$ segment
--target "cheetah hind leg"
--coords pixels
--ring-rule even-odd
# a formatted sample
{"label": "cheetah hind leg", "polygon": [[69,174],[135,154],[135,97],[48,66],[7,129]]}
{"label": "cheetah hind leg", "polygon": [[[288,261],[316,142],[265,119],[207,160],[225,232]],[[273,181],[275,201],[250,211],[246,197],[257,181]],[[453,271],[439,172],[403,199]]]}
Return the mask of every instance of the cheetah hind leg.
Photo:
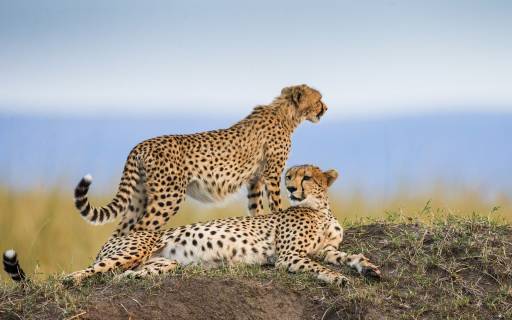
{"label": "cheetah hind leg", "polygon": [[[129,270],[135,268],[151,258],[151,250],[145,245],[159,235],[146,232],[142,234],[131,234],[131,236],[123,237],[113,238],[104,246],[100,252],[96,261],[91,267],[78,271],[72,273],[64,278],[64,283],[78,285],[85,279],[99,273],[105,273],[117,270]],[[137,250],[136,254],[129,250]],[[111,248],[109,245],[116,247],[117,249]]]}
{"label": "cheetah hind leg", "polygon": [[153,174],[147,174],[148,177],[145,182],[145,188],[148,202],[143,215],[135,222],[134,227],[129,226],[132,230],[133,228],[137,231],[152,231],[159,230],[169,221],[170,217],[174,215],[179,211],[180,205],[185,198],[186,190],[186,176],[183,175],[179,176],[175,173],[171,172],[167,177],[177,177],[176,181],[173,179],[162,181],[161,189],[157,190],[151,190],[153,189],[150,182],[156,179]]}
{"label": "cheetah hind leg", "polygon": [[134,270],[128,270],[116,276],[116,280],[127,277],[132,278],[142,278],[146,277],[159,275],[172,272],[176,270],[180,265],[176,260],[172,260],[162,257],[153,257],[143,264],[138,267]]}
{"label": "cheetah hind leg", "polygon": [[105,273],[113,271],[118,268],[122,270],[127,270],[139,263],[135,257],[132,257],[128,259],[122,259],[124,260],[122,264],[120,264],[119,260],[114,260],[106,258],[96,262],[90,267],[86,268],[86,269],[74,272],[66,276],[63,280],[64,284],[71,285],[78,285],[85,279],[100,273]]}
{"label": "cheetah hind leg", "polygon": [[144,216],[148,201],[147,198],[145,186],[145,175],[143,170],[141,170],[139,178],[136,185],[129,205],[122,217],[117,228],[112,235],[112,237],[124,236],[130,233],[134,229],[136,222]]}
{"label": "cheetah hind leg", "polygon": [[102,260],[95,262],[92,266],[85,269],[74,272],[68,275],[63,279],[63,283],[67,285],[78,285],[84,280],[96,274],[112,271],[115,266],[116,261],[111,260],[107,259],[102,259]]}
{"label": "cheetah hind leg", "polygon": [[87,278],[95,274],[93,267],[89,267],[85,269],[77,271],[65,276],[62,281],[64,285],[77,285]]}

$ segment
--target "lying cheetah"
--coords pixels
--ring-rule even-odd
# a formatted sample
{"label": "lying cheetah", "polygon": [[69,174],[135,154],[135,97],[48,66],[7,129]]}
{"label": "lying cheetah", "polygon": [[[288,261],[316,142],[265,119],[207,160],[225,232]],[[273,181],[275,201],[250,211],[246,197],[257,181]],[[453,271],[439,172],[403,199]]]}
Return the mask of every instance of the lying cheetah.
{"label": "lying cheetah", "polygon": [[75,205],[85,220],[94,224],[102,224],[112,221],[119,215],[124,215],[113,235],[125,235],[132,230],[158,230],[169,220],[170,216],[176,214],[186,194],[204,203],[218,202],[246,185],[248,189],[249,211],[252,216],[263,214],[263,192],[267,193],[270,209],[273,213],[281,210],[280,187],[280,179],[290,148],[292,131],[305,119],[317,123],[327,109],[319,92],[305,85],[284,88],[271,104],[256,107],[249,116],[227,129],[187,135],[171,135],[158,137],[146,140],[134,147],[127,159],[117,194],[108,205],[101,207],[92,207],[86,196],[93,177],[86,175],[75,188]]}
{"label": "lying cheetah", "polygon": [[[77,283],[92,275],[118,269],[125,271],[118,276],[129,276],[142,277],[174,271],[179,265],[200,264],[209,266],[238,263],[253,264],[267,264],[272,263],[291,272],[313,272],[320,280],[341,285],[347,282],[347,278],[337,271],[330,270],[312,259],[316,257],[335,265],[346,264],[366,276],[380,277],[380,270],[361,254],[348,255],[338,250],[343,237],[343,229],[331,213],[327,197],[327,189],[336,179],[338,175],[334,169],[323,173],[318,167],[308,165],[292,167],[286,172],[286,186],[290,193],[290,198],[294,205],[283,212],[252,217],[240,217],[216,220],[210,222],[193,224],[164,231],[134,231],[125,236],[111,238],[102,248],[93,265],[86,269],[69,274],[69,279]],[[10,251],[4,254],[4,265],[9,257],[7,271],[15,281],[23,278],[15,253]]]}

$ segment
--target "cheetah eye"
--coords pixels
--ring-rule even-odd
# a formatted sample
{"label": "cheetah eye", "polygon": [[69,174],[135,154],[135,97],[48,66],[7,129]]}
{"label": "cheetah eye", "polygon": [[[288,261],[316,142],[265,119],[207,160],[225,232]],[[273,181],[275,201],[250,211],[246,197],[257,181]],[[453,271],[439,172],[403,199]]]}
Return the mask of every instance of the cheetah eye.
{"label": "cheetah eye", "polygon": [[309,176],[305,176],[304,175],[303,180],[309,180],[312,178]]}
{"label": "cheetah eye", "polygon": [[292,177],[289,175],[287,176],[286,177],[287,180],[291,180]]}

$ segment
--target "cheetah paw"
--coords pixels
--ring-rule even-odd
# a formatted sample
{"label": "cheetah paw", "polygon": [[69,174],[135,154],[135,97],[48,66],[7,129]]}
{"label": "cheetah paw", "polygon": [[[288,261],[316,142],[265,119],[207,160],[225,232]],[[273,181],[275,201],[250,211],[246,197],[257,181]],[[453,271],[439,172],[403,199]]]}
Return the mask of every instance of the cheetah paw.
{"label": "cheetah paw", "polygon": [[120,281],[124,279],[131,279],[136,278],[136,272],[132,270],[127,270],[119,274],[116,274],[113,279],[115,281]]}
{"label": "cheetah paw", "polygon": [[377,266],[371,263],[369,259],[362,254],[356,254],[348,257],[348,265],[354,268],[362,275],[369,278],[377,279],[381,279],[381,272]]}
{"label": "cheetah paw", "polygon": [[344,276],[340,276],[336,278],[334,282],[338,287],[343,287],[347,286],[350,282],[348,278]]}
{"label": "cheetah paw", "polygon": [[81,272],[75,272],[65,276],[62,280],[62,284],[65,286],[69,287],[79,285],[81,282],[83,278],[83,276]]}
{"label": "cheetah paw", "polygon": [[360,272],[363,276],[370,278],[376,279],[380,279],[381,277],[381,272],[377,266],[371,263],[367,260],[366,260],[361,263],[362,264],[362,268]]}

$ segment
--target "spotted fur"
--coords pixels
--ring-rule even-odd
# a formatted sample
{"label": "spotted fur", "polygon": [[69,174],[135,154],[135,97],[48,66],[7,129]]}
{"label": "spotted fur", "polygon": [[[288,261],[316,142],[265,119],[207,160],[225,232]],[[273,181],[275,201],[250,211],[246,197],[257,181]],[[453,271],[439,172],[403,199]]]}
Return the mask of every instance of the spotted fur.
{"label": "spotted fur", "polygon": [[217,202],[246,185],[248,190],[249,212],[253,217],[263,213],[263,197],[266,192],[271,212],[278,212],[282,208],[280,196],[280,179],[290,149],[291,135],[296,127],[305,119],[316,123],[327,109],[319,92],[305,85],[283,88],[281,94],[271,104],[256,107],[249,116],[227,129],[187,135],[171,135],[158,137],[144,141],[136,146],[130,153],[127,159],[117,194],[110,203],[102,207],[94,207],[88,202],[87,194],[92,178],[88,175],[80,181],[75,191],[75,204],[84,219],[94,224],[103,224],[114,220],[119,214],[123,218],[113,236],[125,235],[134,229],[138,231],[149,231],[158,230],[177,212],[186,195],[206,203]]}
{"label": "spotted fur", "polygon": [[328,268],[316,261],[320,260],[336,265],[348,265],[364,275],[380,277],[380,270],[361,254],[349,255],[338,250],[343,238],[343,229],[332,214],[328,204],[327,189],[336,179],[338,175],[334,169],[323,173],[318,167],[307,165],[290,168],[286,174],[286,184],[294,205],[284,211],[267,215],[221,219],[203,223],[197,223],[168,230],[152,231],[134,231],[126,235],[109,239],[100,251],[93,265],[86,269],[72,273],[68,279],[78,283],[82,280],[97,273],[103,273],[118,269],[124,272],[118,276],[128,276],[143,277],[150,275],[171,272],[181,265],[199,264],[207,266],[238,263],[251,264],[274,264],[291,272],[311,272],[320,279],[329,283],[344,284],[348,279],[340,273]]}

